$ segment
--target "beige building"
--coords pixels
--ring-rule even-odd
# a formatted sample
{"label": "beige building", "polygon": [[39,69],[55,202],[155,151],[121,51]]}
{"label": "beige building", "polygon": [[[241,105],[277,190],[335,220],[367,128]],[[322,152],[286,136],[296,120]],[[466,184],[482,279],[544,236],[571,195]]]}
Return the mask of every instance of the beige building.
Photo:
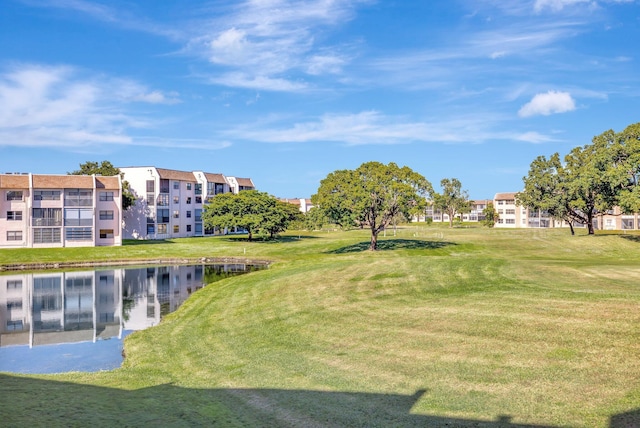
{"label": "beige building", "polygon": [[119,176],[57,175],[22,174],[0,174],[0,248],[19,247],[69,247],[122,245],[121,227],[122,221],[122,184]]}

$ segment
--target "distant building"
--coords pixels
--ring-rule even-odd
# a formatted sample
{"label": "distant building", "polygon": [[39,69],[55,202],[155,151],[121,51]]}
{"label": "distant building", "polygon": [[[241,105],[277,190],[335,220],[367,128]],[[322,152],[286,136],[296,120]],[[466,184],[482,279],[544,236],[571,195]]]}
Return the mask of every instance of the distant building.
{"label": "distant building", "polygon": [[252,190],[256,187],[250,178],[227,177],[222,174],[210,173],[202,171],[181,171],[149,166],[145,167],[119,167],[136,198],[136,203],[124,213],[124,237],[130,239],[162,239],[210,235],[218,232],[206,228],[203,223],[202,216],[205,204],[217,195],[230,192],[237,193],[244,190]]}
{"label": "distant building", "polygon": [[295,198],[291,199],[285,198],[280,198],[281,201],[290,203],[297,206],[302,213],[306,213],[310,211],[314,206],[311,201],[310,199],[301,199]]}
{"label": "distant building", "polygon": [[120,176],[19,174],[0,174],[0,248],[17,247],[72,247],[121,245],[122,240],[121,226],[122,222],[122,185]]}

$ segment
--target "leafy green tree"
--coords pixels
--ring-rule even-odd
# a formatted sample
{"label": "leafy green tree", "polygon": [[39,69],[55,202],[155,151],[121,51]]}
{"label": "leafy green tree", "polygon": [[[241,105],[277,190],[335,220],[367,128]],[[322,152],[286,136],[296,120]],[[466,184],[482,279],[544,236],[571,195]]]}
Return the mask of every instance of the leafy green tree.
{"label": "leafy green tree", "polygon": [[306,230],[320,230],[324,225],[329,223],[329,219],[325,216],[323,211],[317,207],[312,207],[304,216],[304,222]]}
{"label": "leafy green tree", "polygon": [[484,218],[481,223],[486,226],[491,228],[496,224],[499,218],[499,215],[494,206],[493,203],[488,203],[486,207],[483,209],[482,214]]}
{"label": "leafy green tree", "polygon": [[455,216],[461,213],[469,212],[471,208],[468,192],[462,189],[462,184],[457,178],[447,179],[446,178],[441,180],[442,193],[435,193],[433,199],[434,207],[440,209],[449,216],[449,227],[452,228]]}
{"label": "leafy green tree", "polygon": [[266,193],[255,190],[245,190],[237,194],[231,193],[225,193],[217,195],[206,204],[202,217],[204,225],[209,228],[232,229],[237,227],[244,229],[248,232],[248,239],[252,240],[254,234],[263,234],[273,237],[278,233],[285,230],[290,223],[300,219],[302,215],[297,207],[286,202],[280,201],[276,198]]}
{"label": "leafy green tree", "polygon": [[524,179],[525,189],[516,196],[520,204],[529,208],[545,210],[554,218],[566,221],[570,226],[572,235],[574,233],[573,222],[587,226],[589,235],[595,233],[593,221],[598,212],[602,212],[612,209],[616,203],[620,185],[611,172],[611,152],[607,142],[596,137],[593,144],[575,148],[565,156],[563,164],[557,152],[548,159],[543,156],[538,157],[531,165],[529,173]]}
{"label": "leafy green tree", "polygon": [[408,218],[413,207],[428,195],[433,193],[432,184],[421,175],[406,167],[399,167],[394,163],[384,164],[377,162],[369,162],[363,164],[355,170],[339,170],[331,173],[321,181],[318,191],[311,198],[314,205],[320,209],[329,220],[343,227],[357,226],[370,228],[371,232],[370,250],[376,250],[378,234],[401,214]]}
{"label": "leafy green tree", "polygon": [[[111,162],[105,160],[100,163],[88,161],[84,163],[80,164],[80,169],[66,173],[69,175],[94,175],[111,176],[120,175],[122,179],[124,176],[120,169],[112,165]],[[126,210],[134,204],[136,199],[130,188],[129,184],[126,180],[122,180],[122,209]]]}

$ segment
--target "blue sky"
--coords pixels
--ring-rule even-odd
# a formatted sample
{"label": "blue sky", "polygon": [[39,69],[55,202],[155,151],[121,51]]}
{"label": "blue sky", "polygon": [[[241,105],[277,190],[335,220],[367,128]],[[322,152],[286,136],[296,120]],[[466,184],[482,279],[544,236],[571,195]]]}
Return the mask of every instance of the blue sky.
{"label": "blue sky", "polygon": [[640,0],[278,0],[226,1],[166,0],[4,0],[0,17],[0,172],[64,173],[77,169],[81,162],[108,160],[117,166],[154,166],[182,170],[202,170],[253,179],[258,188],[279,197],[308,197],[315,193],[322,178],[336,169],[352,169],[367,161],[396,162],[423,174],[438,190],[440,179],[458,177],[474,199],[492,198],[496,192],[519,191],[532,160],[539,155],[564,154],[608,129],[619,131],[640,120]]}

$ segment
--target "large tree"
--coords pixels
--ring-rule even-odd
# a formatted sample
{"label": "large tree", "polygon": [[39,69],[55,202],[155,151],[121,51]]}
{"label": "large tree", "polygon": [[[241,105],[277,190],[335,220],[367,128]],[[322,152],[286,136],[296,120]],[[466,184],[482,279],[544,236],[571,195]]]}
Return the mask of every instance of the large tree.
{"label": "large tree", "polygon": [[452,229],[454,218],[457,214],[469,212],[471,207],[467,190],[462,190],[462,183],[456,178],[448,179],[446,178],[441,180],[442,193],[434,193],[433,200],[434,207],[440,209],[449,216],[449,227]]}
{"label": "large tree", "polygon": [[355,170],[339,170],[331,173],[321,181],[320,186],[316,194],[311,198],[314,205],[323,211],[326,217],[335,223],[343,227],[357,226],[370,228],[371,232],[370,250],[376,250],[378,234],[401,214],[410,219],[410,213],[413,207],[426,197],[432,194],[433,190],[430,182],[421,175],[406,167],[399,167],[395,163],[383,164],[379,162],[369,162],[363,164]]}
{"label": "large tree", "polygon": [[[68,175],[94,175],[111,176],[120,175],[122,179],[124,175],[118,167],[113,166],[111,162],[105,160],[100,163],[96,162],[88,161],[79,165],[79,169],[68,173]],[[129,183],[124,179],[122,182],[122,209],[126,210],[135,203],[135,195],[131,192]]]}
{"label": "large tree", "polygon": [[484,218],[481,222],[484,225],[491,228],[498,222],[499,216],[498,212],[495,209],[493,203],[489,202],[485,208],[483,209],[482,214]]}
{"label": "large tree", "polygon": [[587,226],[589,234],[594,234],[594,219],[598,213],[606,212],[622,202],[626,203],[626,208],[634,208],[634,193],[638,192],[635,180],[640,162],[638,150],[625,143],[611,130],[593,138],[592,143],[572,149],[564,158],[564,162],[560,162],[560,156],[557,152],[548,158],[541,156],[532,162],[529,173],[524,179],[525,189],[517,195],[518,203],[529,208],[545,210],[554,218],[564,220],[570,225],[573,234],[573,222]]}
{"label": "large tree", "polygon": [[302,214],[297,207],[289,203],[280,201],[276,198],[266,193],[255,190],[246,190],[238,193],[225,193],[214,196],[205,206],[202,217],[205,227],[225,229],[241,228],[247,231],[249,240],[252,240],[254,233],[262,233],[271,237],[280,232],[285,230],[291,222],[301,219]]}

